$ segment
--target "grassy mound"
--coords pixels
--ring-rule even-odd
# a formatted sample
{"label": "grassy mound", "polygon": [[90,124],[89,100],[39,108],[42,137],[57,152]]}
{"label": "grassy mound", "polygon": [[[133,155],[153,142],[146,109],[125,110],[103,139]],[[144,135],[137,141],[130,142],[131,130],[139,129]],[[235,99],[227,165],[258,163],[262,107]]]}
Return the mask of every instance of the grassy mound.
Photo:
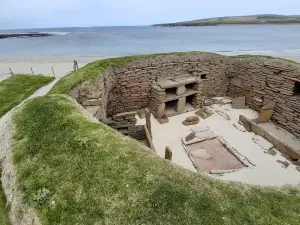
{"label": "grassy mound", "polygon": [[[106,70],[110,66],[119,67],[123,65],[136,59],[142,59],[153,58],[159,56],[175,55],[198,54],[204,54],[217,55],[219,54],[204,52],[179,52],[175,53],[155,54],[137,56],[133,56],[117,58],[110,58],[93,62],[79,69],[78,71],[70,73],[58,81],[53,88],[48,92],[51,94],[69,94],[72,89],[83,82],[95,78]],[[241,59],[254,58],[279,59],[287,62],[299,64],[294,61],[275,57],[258,55],[238,55],[236,56],[227,56],[228,59],[234,59],[239,58]]]}
{"label": "grassy mound", "polygon": [[0,82],[0,117],[4,115],[7,112],[20,103],[32,94],[38,89],[44,85],[54,80],[54,77],[39,76],[25,75],[15,75],[5,80]]}
{"label": "grassy mound", "polygon": [[102,124],[89,122],[76,107],[72,101],[61,95],[49,95],[28,101],[22,110],[16,114],[14,120],[16,128],[14,138],[14,162],[18,170],[18,181],[26,202],[36,209],[43,225],[74,224],[94,225],[103,224],[108,225],[125,224],[131,225],[144,224],[183,225],[207,224],[211,225],[230,224],[299,224],[300,194],[298,189],[287,189],[283,191],[223,183],[188,171],[178,167],[156,156],[139,142],[121,135],[112,129]]}
{"label": "grassy mound", "polygon": [[142,59],[153,58],[159,56],[175,55],[198,54],[211,54],[218,55],[213,53],[199,52],[177,52],[175,53],[153,54],[136,56],[132,56],[116,58],[111,58],[100,60],[90,63],[76,71],[77,72],[72,72],[67,75],[58,81],[54,87],[50,90],[49,94],[69,94],[72,89],[76,86],[87,80],[90,80],[96,77],[100,74],[104,72],[109,66],[119,67],[134,60],[138,59]]}

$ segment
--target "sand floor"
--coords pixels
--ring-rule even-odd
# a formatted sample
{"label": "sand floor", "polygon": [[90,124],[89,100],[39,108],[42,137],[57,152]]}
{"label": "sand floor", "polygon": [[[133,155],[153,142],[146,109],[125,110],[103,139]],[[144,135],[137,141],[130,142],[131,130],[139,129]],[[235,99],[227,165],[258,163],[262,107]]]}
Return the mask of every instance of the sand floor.
{"label": "sand floor", "polygon": [[[243,132],[234,127],[232,123],[238,123],[239,115],[243,115],[250,119],[254,119],[258,117],[258,113],[250,109],[241,109],[243,110],[232,109],[231,105],[214,105],[210,107],[214,113],[210,118],[200,120],[199,124],[191,126],[183,126],[182,121],[188,116],[194,115],[194,111],[169,118],[169,123],[160,125],[152,116],[151,122],[152,122],[153,143],[159,156],[164,157],[165,149],[167,145],[172,149],[173,155],[172,162],[192,171],[196,172],[196,170],[185,150],[182,144],[181,138],[185,138],[190,133],[192,128],[208,127],[213,133],[222,138],[227,142],[241,154],[247,158],[252,163],[256,166],[247,167],[235,172],[225,174],[221,176],[213,175],[209,175],[222,180],[238,181],[250,184],[261,185],[281,186],[288,184],[300,184],[300,172],[296,170],[296,166],[290,163],[288,167],[284,168],[282,164],[278,163],[276,160],[287,161],[279,152],[274,156],[265,153],[265,151],[260,146],[253,142],[252,138],[255,137],[255,133]],[[215,111],[221,111],[230,116],[231,120],[226,120]],[[265,123],[270,127],[276,127],[273,123]],[[289,136],[289,140],[298,141],[293,139],[291,134],[285,134]],[[139,119],[138,124],[142,124],[146,122]]]}

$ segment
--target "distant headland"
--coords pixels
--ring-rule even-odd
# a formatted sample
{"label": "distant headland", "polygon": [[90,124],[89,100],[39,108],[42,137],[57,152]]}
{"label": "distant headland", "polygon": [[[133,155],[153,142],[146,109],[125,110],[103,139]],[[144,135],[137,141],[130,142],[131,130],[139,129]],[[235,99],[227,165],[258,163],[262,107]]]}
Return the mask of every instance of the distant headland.
{"label": "distant headland", "polygon": [[172,23],[160,24],[156,24],[152,26],[155,26],[169,27],[180,26],[207,26],[230,25],[240,25],[263,24],[300,24],[300,15],[287,15],[265,14],[261,14],[259,15],[237,16],[220,17],[212,18],[201,19],[189,21]]}
{"label": "distant headland", "polygon": [[53,36],[53,34],[45,33],[16,33],[14,34],[0,34],[0,39],[11,38],[25,38],[40,37]]}

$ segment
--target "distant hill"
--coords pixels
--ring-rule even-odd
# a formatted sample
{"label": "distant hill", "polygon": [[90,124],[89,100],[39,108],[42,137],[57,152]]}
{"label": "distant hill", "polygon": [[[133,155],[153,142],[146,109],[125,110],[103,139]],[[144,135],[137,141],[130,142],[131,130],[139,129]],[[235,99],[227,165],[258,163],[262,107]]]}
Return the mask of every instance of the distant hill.
{"label": "distant hill", "polygon": [[259,15],[239,16],[225,17],[221,17],[202,19],[195,20],[182,22],[171,23],[161,24],[156,24],[152,26],[163,26],[167,27],[178,26],[207,26],[228,25],[232,25],[239,24],[243,25],[256,24],[300,24],[300,15],[291,15],[285,16],[287,15],[265,14],[261,14]]}

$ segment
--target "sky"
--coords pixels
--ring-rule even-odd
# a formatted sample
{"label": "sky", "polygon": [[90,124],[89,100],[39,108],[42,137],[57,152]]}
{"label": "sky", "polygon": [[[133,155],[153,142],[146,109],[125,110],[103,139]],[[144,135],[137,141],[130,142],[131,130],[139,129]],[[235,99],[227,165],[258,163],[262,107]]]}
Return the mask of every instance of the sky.
{"label": "sky", "polygon": [[249,15],[254,14],[276,14],[293,15],[300,14],[300,0],[251,0],[247,1],[239,0],[211,0],[207,1],[195,0],[1,0],[0,15],[0,29],[36,28],[59,27],[76,27],[99,26],[119,26],[142,25],[149,25],[157,23],[163,23],[183,21],[212,17],[227,16]]}

